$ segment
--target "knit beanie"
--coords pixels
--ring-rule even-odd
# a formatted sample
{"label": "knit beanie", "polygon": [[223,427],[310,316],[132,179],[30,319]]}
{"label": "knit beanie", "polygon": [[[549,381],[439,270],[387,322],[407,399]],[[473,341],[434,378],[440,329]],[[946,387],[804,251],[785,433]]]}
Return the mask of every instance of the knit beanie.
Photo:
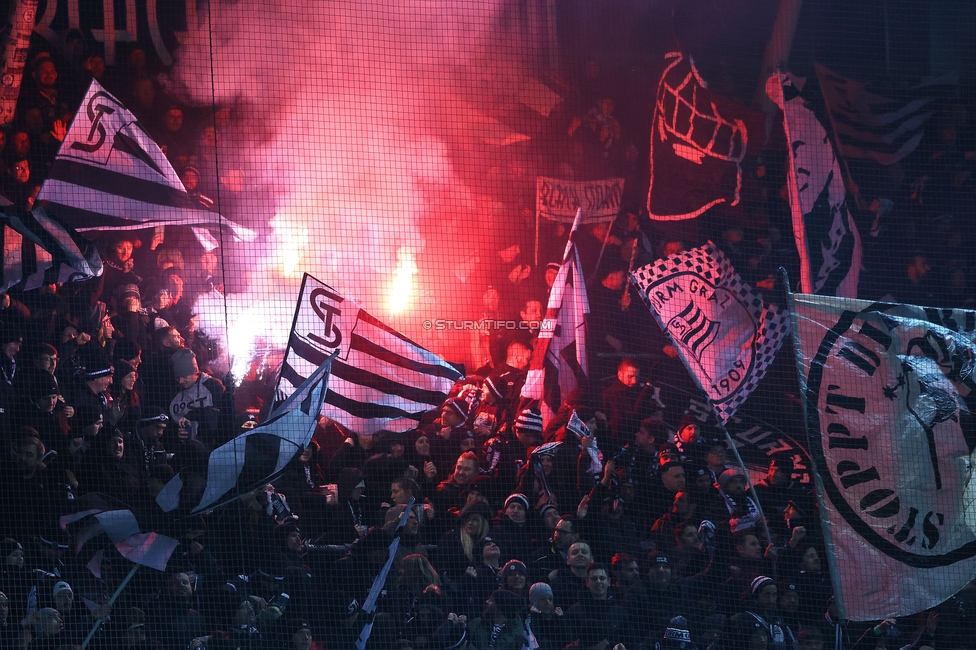
{"label": "knit beanie", "polygon": [[543,582],[539,582],[532,585],[529,590],[529,600],[531,605],[536,605],[542,598],[547,596],[551,598],[553,595],[552,587],[548,584]]}

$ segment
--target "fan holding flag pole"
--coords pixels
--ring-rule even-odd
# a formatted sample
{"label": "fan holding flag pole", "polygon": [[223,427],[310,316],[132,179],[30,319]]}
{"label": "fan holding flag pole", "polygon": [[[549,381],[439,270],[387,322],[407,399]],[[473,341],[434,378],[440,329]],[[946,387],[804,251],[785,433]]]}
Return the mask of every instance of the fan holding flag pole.
{"label": "fan holding flag pole", "polygon": [[[762,296],[742,281],[722,252],[710,242],[704,246],[679,253],[644,266],[631,273],[631,277],[652,313],[669,338],[692,377],[708,397],[720,425],[740,467],[746,468],[724,425],[762,379],[789,331],[788,314],[774,305],[766,305]],[[758,497],[749,485],[759,516],[764,519]]]}

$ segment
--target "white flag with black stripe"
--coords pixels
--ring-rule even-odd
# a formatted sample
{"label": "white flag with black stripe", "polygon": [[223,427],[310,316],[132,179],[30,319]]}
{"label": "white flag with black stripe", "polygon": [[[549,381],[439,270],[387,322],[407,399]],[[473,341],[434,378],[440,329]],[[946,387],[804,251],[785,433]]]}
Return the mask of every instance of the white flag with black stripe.
{"label": "white flag with black stripe", "polygon": [[746,399],[764,375],[789,331],[789,315],[774,305],[765,304],[761,295],[743,282],[722,252],[710,242],[704,246],[679,253],[637,269],[631,275],[647,305],[669,337],[691,374],[708,396],[718,417],[726,422]]}
{"label": "white flag with black stripe", "polygon": [[211,452],[208,462],[207,482],[202,495],[183,495],[184,485],[181,475],[177,475],[168,483],[157,497],[157,504],[167,513],[181,506],[197,513],[223,505],[270,482],[281,473],[291,460],[304,451],[310,443],[315,431],[325,395],[329,388],[331,365],[335,355],[329,355],[285,401],[273,410],[266,422],[237,436]]}
{"label": "white flag with black stripe", "polygon": [[302,289],[282,367],[276,394],[288,395],[330,354],[338,350],[338,356],[332,363],[332,372],[322,414],[357,434],[370,435],[380,430],[405,431],[416,427],[423,413],[439,406],[446,398],[455,381],[463,375],[460,368],[447,362],[378,320],[330,287],[306,273],[303,279]]}
{"label": "white flag with black stripe", "polygon": [[838,74],[819,64],[814,63],[816,74],[830,117],[838,152],[842,157],[871,159],[883,165],[891,165],[901,160],[916,149],[924,136],[924,125],[934,113],[934,95],[925,93],[923,88],[917,89],[920,95],[902,102],[875,94],[865,89],[863,84]]}
{"label": "white flag with black stripe", "polygon": [[205,208],[188,193],[178,175],[159,147],[123,104],[93,80],[83,101],[69,128],[46,180],[42,185],[38,199],[63,221],[80,231],[109,229],[126,230],[172,225],[217,229],[226,226],[235,238],[248,241],[255,239],[254,232],[228,220],[218,213]]}
{"label": "white flag with black stripe", "polygon": [[801,286],[804,293],[856,298],[862,257],[861,240],[855,223],[846,203],[846,190],[839,164],[826,132],[802,94],[802,80],[780,73],[774,73],[767,82],[767,93],[784,113],[783,121],[788,153],[787,181],[794,234],[800,258]]}
{"label": "white flag with black stripe", "polygon": [[94,244],[70,228],[66,227],[51,217],[40,207],[35,207],[32,212],[12,214],[0,213],[0,249],[3,253],[3,276],[1,292],[5,292],[13,288],[26,291],[48,284],[80,281],[100,276],[102,272],[102,262]]}

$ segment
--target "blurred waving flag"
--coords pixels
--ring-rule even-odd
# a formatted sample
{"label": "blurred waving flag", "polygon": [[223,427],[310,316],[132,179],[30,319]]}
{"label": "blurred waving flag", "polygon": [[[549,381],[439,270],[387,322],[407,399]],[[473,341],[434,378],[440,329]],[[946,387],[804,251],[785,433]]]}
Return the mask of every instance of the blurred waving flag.
{"label": "blurred waving flag", "polygon": [[940,87],[952,82],[942,79],[914,88],[911,97],[898,100],[878,95],[867,90],[863,84],[838,74],[819,64],[815,64],[816,75],[828,110],[839,154],[844,157],[872,159],[883,165],[892,165],[916,150],[923,137],[925,124],[935,112],[935,101]]}
{"label": "blurred waving flag", "polygon": [[102,272],[102,262],[94,244],[71,228],[50,217],[42,208],[36,206],[32,212],[16,213],[8,205],[0,216],[0,248],[3,252],[3,279],[0,293],[14,288],[24,291],[35,289],[46,284],[80,281],[100,276]]}
{"label": "blurred waving flag", "polygon": [[839,163],[826,132],[802,94],[802,80],[776,72],[767,82],[767,93],[784,113],[783,124],[788,146],[787,182],[794,234],[801,262],[801,286],[804,293],[856,298],[862,255],[861,240],[855,223],[846,203],[846,191]]}
{"label": "blurred waving flag", "polygon": [[333,353],[281,404],[273,410],[266,422],[253,429],[244,432],[212,451],[208,463],[207,481],[202,495],[184,494],[185,488],[182,476],[178,474],[168,483],[157,497],[157,503],[167,513],[181,506],[195,513],[218,507],[267,484],[279,475],[291,460],[302,453],[311,442],[329,383],[329,374],[335,354]]}
{"label": "blurred waving flag", "polygon": [[110,542],[124,558],[138,564],[164,572],[169,559],[180,542],[176,539],[152,530],[125,504],[101,493],[89,493],[72,502],[77,512],[60,517],[60,527],[70,534],[75,551],[79,553],[92,542],[98,546],[88,563],[88,567],[96,576],[100,576],[100,566],[104,549]]}

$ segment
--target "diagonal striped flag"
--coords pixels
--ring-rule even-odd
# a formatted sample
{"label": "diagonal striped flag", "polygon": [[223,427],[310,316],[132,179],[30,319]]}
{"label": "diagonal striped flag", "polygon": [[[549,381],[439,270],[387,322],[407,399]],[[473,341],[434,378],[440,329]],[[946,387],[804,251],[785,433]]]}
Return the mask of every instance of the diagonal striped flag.
{"label": "diagonal striped flag", "polygon": [[582,219],[582,210],[578,209],[567,243],[562,264],[551,289],[546,313],[535,345],[526,380],[520,393],[523,399],[539,400],[545,427],[557,411],[570,392],[584,382],[588,372],[586,345],[586,317],[590,313],[582,269],[574,238],[574,234]]}
{"label": "diagonal striped flag", "polygon": [[276,391],[278,396],[289,395],[330,353],[339,352],[334,361],[322,411],[322,415],[358,434],[369,435],[381,430],[404,431],[416,427],[423,413],[439,406],[446,398],[455,381],[463,376],[461,368],[442,359],[378,320],[330,287],[306,273]]}
{"label": "diagonal striped flag", "polygon": [[704,246],[679,253],[637,269],[631,275],[644,300],[662,328],[668,335],[692,376],[708,396],[718,417],[724,422],[732,416],[764,376],[789,330],[789,315],[775,306],[764,303],[762,295],[743,282],[722,252],[710,242]]}
{"label": "diagonal striped flag", "polygon": [[934,95],[911,98],[905,103],[875,94],[865,89],[863,84],[838,74],[815,62],[815,71],[826,104],[839,153],[842,157],[871,159],[883,165],[890,165],[898,162],[917,148],[924,134],[924,125],[934,112]]}
{"label": "diagonal striped flag", "polygon": [[62,220],[80,231],[109,229],[126,230],[172,225],[214,228],[227,227],[235,238],[248,241],[255,239],[254,232],[228,220],[218,213],[205,208],[188,194],[179,177],[159,147],[123,104],[93,80],[78,112],[74,118],[37,198]]}
{"label": "diagonal striped flag", "polygon": [[48,284],[80,281],[100,276],[102,272],[102,262],[94,244],[70,228],[66,227],[51,217],[40,207],[35,207],[32,212],[12,214],[0,213],[0,248],[3,252],[3,276],[0,293],[14,288],[26,291]]}
{"label": "diagonal striped flag", "polygon": [[289,397],[270,414],[268,421],[251,430],[244,432],[212,451],[208,463],[207,481],[202,496],[197,500],[196,495],[182,495],[184,484],[181,475],[175,476],[157,497],[157,502],[165,512],[171,512],[181,506],[197,513],[223,505],[270,482],[280,474],[291,460],[306,449],[314,434],[325,395],[329,387],[331,365],[335,356],[330,354]]}

